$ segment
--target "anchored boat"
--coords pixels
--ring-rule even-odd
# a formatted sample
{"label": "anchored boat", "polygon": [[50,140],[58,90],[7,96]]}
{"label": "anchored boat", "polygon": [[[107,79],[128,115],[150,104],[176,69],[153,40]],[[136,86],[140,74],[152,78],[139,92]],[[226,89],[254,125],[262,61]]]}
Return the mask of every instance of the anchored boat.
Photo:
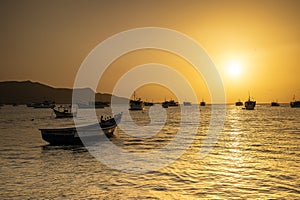
{"label": "anchored boat", "polygon": [[56,118],[69,118],[76,117],[77,113],[76,111],[72,112],[71,106],[67,107],[63,106],[59,106],[51,109],[54,111],[54,112],[56,116]]}
{"label": "anchored boat", "polygon": [[247,101],[245,103],[245,109],[248,110],[254,110],[254,109],[256,105],[256,101],[250,99],[250,96],[249,96]]}
{"label": "anchored boat", "polygon": [[[94,124],[79,127],[57,128],[51,128],[39,129],[41,132],[42,138],[46,141],[52,145],[71,145],[82,144],[81,138],[85,141],[97,141],[100,135],[99,134],[99,124],[104,134],[108,137],[112,137],[115,129],[116,128],[118,123],[121,121],[122,113],[120,113],[111,118],[103,121],[101,116],[101,122]],[[83,134],[78,135],[78,131]]]}

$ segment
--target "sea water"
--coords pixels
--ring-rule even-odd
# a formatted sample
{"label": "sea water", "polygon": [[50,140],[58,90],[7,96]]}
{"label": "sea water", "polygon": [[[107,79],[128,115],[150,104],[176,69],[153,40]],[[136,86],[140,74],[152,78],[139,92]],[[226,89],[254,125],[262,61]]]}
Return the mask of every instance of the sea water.
{"label": "sea water", "polygon": [[[21,105],[15,107],[7,105],[0,109],[0,199],[203,199],[236,199],[257,198],[268,199],[277,198],[300,199],[300,109],[291,108],[287,105],[272,107],[268,105],[257,105],[256,109],[252,111],[245,110],[231,105],[226,106],[226,114],[224,126],[215,143],[206,156],[202,157],[198,154],[204,146],[204,142],[210,125],[211,115],[211,106],[199,107],[194,105],[190,107],[189,115],[194,115],[200,110],[199,126],[195,134],[184,133],[191,143],[181,155],[162,168],[151,171],[139,172],[129,172],[106,165],[96,158],[83,146],[49,146],[41,137],[38,128],[73,126],[73,119],[55,119],[51,109],[32,109]],[[115,131],[115,136],[109,140],[119,148],[131,153],[141,154],[155,151],[164,147],[174,140],[180,126],[181,114],[180,107],[166,109],[167,119],[159,133],[148,138],[133,137],[118,127]],[[149,124],[152,120],[148,114],[149,107],[142,111],[131,111],[131,116],[139,127]],[[110,114],[110,108],[97,109],[98,116]],[[155,119],[155,113],[151,115]]]}

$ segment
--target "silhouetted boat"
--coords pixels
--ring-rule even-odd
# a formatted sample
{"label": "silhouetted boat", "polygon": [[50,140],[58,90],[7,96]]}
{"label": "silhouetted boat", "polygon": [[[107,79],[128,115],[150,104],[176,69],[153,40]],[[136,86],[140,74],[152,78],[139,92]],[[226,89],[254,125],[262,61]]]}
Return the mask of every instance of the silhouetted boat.
{"label": "silhouetted boat", "polygon": [[[79,127],[59,128],[55,128],[39,129],[41,132],[42,138],[46,141],[52,145],[71,145],[82,144],[81,137],[85,141],[92,142],[96,142],[100,135],[99,134],[99,124],[104,134],[108,137],[112,137],[114,133],[115,128],[116,128],[118,123],[121,121],[122,113],[120,113],[114,116],[114,117],[107,120],[101,120],[101,122],[94,124]],[[81,131],[82,135],[79,136],[77,131]]]}
{"label": "silhouetted boat", "polygon": [[235,106],[243,106],[243,101],[242,103],[239,99],[239,101],[235,102]]}
{"label": "silhouetted boat", "polygon": [[130,107],[129,110],[143,110],[144,108],[144,102],[139,98],[137,99],[135,95],[135,91],[134,93],[134,98],[132,101],[131,99],[129,103]]}
{"label": "silhouetted boat", "polygon": [[162,103],[162,106],[165,108],[171,107],[175,107],[179,106],[178,102],[175,102],[175,101],[171,99],[170,101],[166,101]]}
{"label": "silhouetted boat", "polygon": [[271,106],[277,107],[281,105],[277,102],[271,102]]}
{"label": "silhouetted boat", "polygon": [[254,109],[256,105],[256,101],[252,101],[250,98],[250,95],[247,101],[245,101],[245,109],[248,110],[254,110]]}
{"label": "silhouetted boat", "polygon": [[163,102],[162,105],[163,108],[168,108],[168,102]]}
{"label": "silhouetted boat", "polygon": [[140,100],[142,99],[138,99],[134,100],[130,100],[130,106],[129,110],[142,110],[144,109],[144,105],[143,101]]}
{"label": "silhouetted boat", "polygon": [[206,106],[206,103],[203,99],[200,103],[200,106]]}
{"label": "silhouetted boat", "polygon": [[300,101],[293,101],[295,102],[290,102],[290,106],[293,108],[300,108]]}
{"label": "silhouetted boat", "polygon": [[191,102],[183,102],[184,106],[191,106],[192,105]]}
{"label": "silhouetted boat", "polygon": [[295,95],[294,95],[292,103],[291,101],[290,104],[291,108],[299,108],[300,106],[300,101],[299,100],[295,100]]}
{"label": "silhouetted boat", "polygon": [[54,112],[56,116],[56,118],[69,118],[76,117],[77,113],[76,111],[72,112],[71,106],[67,107],[63,106],[58,106],[60,107],[52,108],[52,109]]}

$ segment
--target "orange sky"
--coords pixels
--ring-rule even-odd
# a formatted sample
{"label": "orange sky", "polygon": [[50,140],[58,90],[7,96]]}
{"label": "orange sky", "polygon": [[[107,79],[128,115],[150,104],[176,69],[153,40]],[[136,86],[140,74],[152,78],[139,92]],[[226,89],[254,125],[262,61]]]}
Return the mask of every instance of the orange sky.
{"label": "orange sky", "polygon": [[[216,65],[223,80],[228,102],[247,99],[248,91],[259,102],[269,102],[275,100],[282,102],[290,102],[294,94],[300,99],[299,73],[300,31],[299,15],[300,1],[270,1],[203,1],[199,0],[193,1],[82,1],[75,0],[33,1],[0,1],[0,23],[1,27],[0,36],[0,64],[1,68],[0,81],[11,80],[29,80],[41,82],[56,87],[72,87],[77,72],[83,60],[96,45],[114,34],[133,28],[153,26],[173,29],[189,36],[196,40],[207,52]],[[203,80],[194,80],[195,76],[188,67],[184,60],[154,51],[150,52],[145,51],[131,53],[120,58],[113,63],[98,86],[99,92],[110,92],[112,88],[112,83],[128,70],[138,64],[152,62],[161,62],[169,65],[179,70],[189,78],[196,89],[198,98],[209,101],[210,97]],[[143,98],[158,100],[169,98],[169,94],[150,87],[144,87],[144,91],[139,92]],[[228,72],[234,62],[240,69],[240,73],[233,75]]]}

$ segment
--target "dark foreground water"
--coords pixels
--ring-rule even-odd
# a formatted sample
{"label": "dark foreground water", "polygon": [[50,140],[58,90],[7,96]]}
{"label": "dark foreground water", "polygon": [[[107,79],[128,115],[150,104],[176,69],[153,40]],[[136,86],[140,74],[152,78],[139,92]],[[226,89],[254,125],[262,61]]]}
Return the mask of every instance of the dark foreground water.
{"label": "dark foreground water", "polygon": [[[292,109],[287,105],[279,107],[271,107],[267,105],[258,105],[256,110],[250,111],[243,110],[234,106],[227,106],[227,114],[224,128],[215,146],[206,157],[200,159],[199,155],[209,124],[210,106],[201,107],[201,118],[200,125],[191,145],[180,157],[167,166],[157,171],[141,173],[129,173],[111,168],[101,163],[89,153],[85,147],[75,146],[49,146],[41,138],[38,128],[67,126],[73,124],[72,119],[54,119],[52,111],[47,109],[33,109],[22,106],[4,106],[0,110],[0,199],[202,199],[236,199],[257,198],[268,199],[272,198],[289,199],[300,199],[300,109]],[[131,153],[143,153],[161,148],[169,143],[174,137],[180,122],[180,108],[175,108],[167,109],[168,119],[164,127],[156,136],[147,139],[135,138],[130,137],[118,128],[115,132],[116,136],[110,140],[115,144]],[[143,112],[138,111],[131,114],[139,125],[148,124],[147,110]],[[103,113],[109,113],[109,108],[97,111],[99,115]],[[191,116],[196,108],[190,107]],[[193,137],[186,132],[186,138]]]}

